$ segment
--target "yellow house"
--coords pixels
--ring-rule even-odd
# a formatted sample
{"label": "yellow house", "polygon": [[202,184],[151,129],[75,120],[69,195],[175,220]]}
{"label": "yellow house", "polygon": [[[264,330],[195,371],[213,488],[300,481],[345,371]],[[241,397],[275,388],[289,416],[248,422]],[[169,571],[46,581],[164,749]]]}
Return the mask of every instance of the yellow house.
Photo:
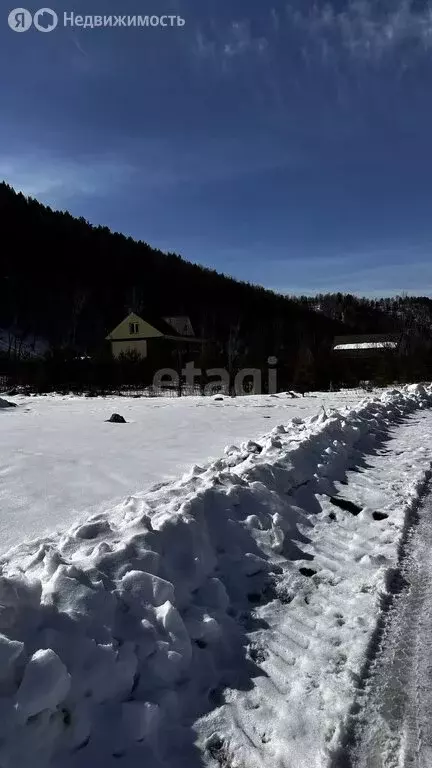
{"label": "yellow house", "polygon": [[167,340],[175,344],[185,342],[189,343],[203,341],[195,337],[189,317],[174,317],[157,319],[150,322],[132,312],[105,338],[110,341],[113,356],[117,358],[123,353],[127,353],[133,351],[139,354],[142,358],[146,358],[149,352],[148,347],[150,340]]}

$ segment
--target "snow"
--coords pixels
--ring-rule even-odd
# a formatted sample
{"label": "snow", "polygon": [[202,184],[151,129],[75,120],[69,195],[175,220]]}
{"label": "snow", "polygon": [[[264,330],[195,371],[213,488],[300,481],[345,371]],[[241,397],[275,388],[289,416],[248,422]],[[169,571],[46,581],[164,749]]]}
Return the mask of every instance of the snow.
{"label": "snow", "polygon": [[351,718],[350,737],[342,754],[346,764],[365,768],[371,765],[423,766],[427,768],[432,762],[432,700],[430,680],[432,657],[432,637],[431,633],[432,613],[432,497],[429,484],[427,496],[413,517],[401,547],[398,567],[393,578],[392,599],[388,603],[388,609],[381,623],[382,627],[363,690],[359,692],[357,714]]}
{"label": "snow", "polygon": [[[431,464],[432,388],[414,386],[373,395],[352,406],[316,411],[291,412],[295,420],[284,419],[257,438],[257,428],[242,441],[231,437],[223,457],[193,465],[181,478],[129,497],[111,509],[96,512],[59,533],[20,546],[0,560],[0,652],[5,657],[4,678],[0,680],[0,765],[4,768],[92,768],[97,765],[156,768],[264,768],[311,768],[330,765],[343,745],[350,708],[363,677],[370,645],[398,558],[398,546],[409,519],[422,494]],[[132,424],[142,406],[150,419],[151,407],[140,403],[124,413]],[[100,432],[112,426],[104,424],[99,404],[92,404]],[[235,406],[247,422],[258,416],[241,403]],[[21,414],[4,413],[5,420],[32,417],[23,407]],[[182,404],[177,412],[193,417],[193,404]],[[215,413],[206,405],[205,417],[215,425]],[[223,422],[223,408],[217,414],[218,429]]]}
{"label": "snow", "polygon": [[[188,466],[221,456],[226,445],[258,436],[275,424],[288,422],[291,418],[312,415],[323,406],[354,404],[362,396],[360,391],[316,394],[293,400],[289,395],[224,398],[220,401],[201,397],[136,399],[128,397],[89,398],[68,396],[27,397],[17,396],[8,398],[17,408],[2,410],[0,414],[0,552],[25,538],[32,538],[69,525],[77,518],[101,511],[120,502],[127,495],[145,491],[157,483],[173,480],[187,470]],[[120,425],[105,422],[116,411],[129,423]]]}
{"label": "snow", "polygon": [[68,694],[70,686],[70,677],[64,665],[56,654],[50,649],[40,649],[34,653],[26,665],[22,681],[17,691],[15,699],[17,711],[25,723],[29,718],[46,710],[55,710]]}

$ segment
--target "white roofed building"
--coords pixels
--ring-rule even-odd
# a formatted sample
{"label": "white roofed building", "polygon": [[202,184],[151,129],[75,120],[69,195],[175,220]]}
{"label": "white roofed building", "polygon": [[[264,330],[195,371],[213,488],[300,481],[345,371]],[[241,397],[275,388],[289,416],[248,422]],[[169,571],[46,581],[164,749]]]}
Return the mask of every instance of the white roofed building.
{"label": "white roofed building", "polygon": [[334,337],[332,352],[332,367],[334,374],[334,380],[343,383],[356,386],[362,381],[368,381],[383,385],[388,384],[397,379],[402,355],[406,345],[402,334],[361,334]]}
{"label": "white roofed building", "polygon": [[402,334],[364,334],[360,335],[355,335],[335,337],[333,345],[333,352],[341,356],[366,357],[371,357],[380,356],[388,352],[397,353],[401,349],[402,338]]}

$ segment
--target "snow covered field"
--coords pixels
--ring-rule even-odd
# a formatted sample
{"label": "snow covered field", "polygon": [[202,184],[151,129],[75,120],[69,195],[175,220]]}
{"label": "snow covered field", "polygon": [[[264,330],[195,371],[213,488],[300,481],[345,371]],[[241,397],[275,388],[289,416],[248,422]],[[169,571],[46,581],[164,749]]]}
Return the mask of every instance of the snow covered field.
{"label": "snow covered field", "polygon": [[[54,396],[33,398],[13,397],[8,399],[20,407],[0,413],[0,552],[22,540],[70,524],[75,518],[113,506],[127,495],[147,490],[156,483],[177,478],[194,463],[201,463],[221,455],[226,444],[259,437],[277,424],[286,423],[295,416],[307,416],[318,412],[321,404],[339,406],[356,403],[361,397],[360,391],[317,394],[294,400],[286,396],[226,398],[221,402],[208,398],[118,398],[94,399]],[[123,414],[129,423],[125,425],[104,423],[114,411]]]}
{"label": "snow covered field", "polygon": [[[41,469],[56,474],[55,454],[50,467],[42,448],[50,443],[68,454],[75,439],[73,455],[101,466],[116,440],[119,466],[128,462],[130,447],[125,431],[135,429],[135,447],[146,445],[143,492],[131,494],[113,509],[101,509],[63,531],[23,545],[0,559],[0,768],[119,768],[328,768],[343,764],[347,730],[373,655],[382,613],[399,571],[399,546],[426,486],[432,463],[432,389],[417,386],[373,395],[355,405],[327,401],[323,410],[320,397],[286,402],[283,397],[214,402],[190,401],[148,402],[55,400],[43,404],[39,399],[0,413],[1,427],[14,438],[14,421],[25,435],[33,420],[33,440],[40,438]],[[196,462],[181,478],[144,491],[145,487],[184,468],[177,449],[196,441],[184,463]],[[168,460],[156,437],[165,433],[167,444],[180,422],[186,432]],[[80,464],[70,478],[71,453],[61,470],[72,498],[74,484],[80,481]],[[132,421],[119,426],[102,422],[116,409]],[[247,420],[250,439],[238,445]],[[37,493],[29,482],[27,499],[37,501]],[[222,452],[218,441],[223,431],[224,443],[236,442]],[[85,437],[93,441],[93,455],[85,446]],[[95,505],[104,503],[102,495],[92,497]],[[54,499],[62,500],[60,481]],[[25,446],[31,464],[32,443]]]}

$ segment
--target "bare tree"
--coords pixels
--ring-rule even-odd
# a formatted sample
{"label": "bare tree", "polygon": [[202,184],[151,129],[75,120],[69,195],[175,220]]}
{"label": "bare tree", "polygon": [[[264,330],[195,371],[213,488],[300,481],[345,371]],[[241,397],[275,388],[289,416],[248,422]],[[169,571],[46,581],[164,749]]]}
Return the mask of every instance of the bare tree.
{"label": "bare tree", "polygon": [[75,346],[76,342],[76,336],[79,320],[88,298],[88,291],[83,288],[77,288],[74,293],[73,297],[71,317],[71,324],[69,337],[69,341],[72,346]]}
{"label": "bare tree", "polygon": [[230,394],[234,396],[235,394],[235,386],[234,381],[240,360],[242,345],[242,341],[240,333],[241,325],[240,317],[236,323],[232,324],[230,327],[226,348],[227,360],[227,366],[230,379]]}

